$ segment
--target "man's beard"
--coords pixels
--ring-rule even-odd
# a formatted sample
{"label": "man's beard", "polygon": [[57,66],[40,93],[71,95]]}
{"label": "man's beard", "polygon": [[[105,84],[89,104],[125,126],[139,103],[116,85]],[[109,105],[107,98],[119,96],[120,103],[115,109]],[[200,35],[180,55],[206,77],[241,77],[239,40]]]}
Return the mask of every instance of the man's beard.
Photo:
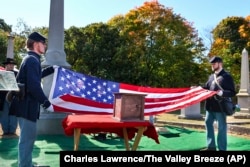
{"label": "man's beard", "polygon": [[218,66],[215,68],[212,67],[212,69],[214,72],[219,70],[219,67]]}

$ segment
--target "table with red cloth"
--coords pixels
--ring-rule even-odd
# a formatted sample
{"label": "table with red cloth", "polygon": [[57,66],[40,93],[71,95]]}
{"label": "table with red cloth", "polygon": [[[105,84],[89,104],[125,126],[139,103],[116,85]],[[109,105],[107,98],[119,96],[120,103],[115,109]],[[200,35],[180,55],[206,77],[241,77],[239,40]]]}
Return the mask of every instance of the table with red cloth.
{"label": "table with red cloth", "polygon": [[[139,144],[142,135],[146,136],[154,140],[155,140],[155,142],[159,144],[158,135],[154,126],[148,121],[122,121],[118,120],[111,115],[82,114],[80,115],[69,115],[65,118],[63,119],[62,124],[65,134],[69,136],[73,136],[74,134],[74,150],[78,150],[78,147],[81,133],[82,134],[88,134],[104,132],[109,133],[114,133],[118,135],[120,137],[124,138],[124,141],[126,150],[136,150]],[[132,139],[135,138],[135,139],[131,149],[128,141]]]}

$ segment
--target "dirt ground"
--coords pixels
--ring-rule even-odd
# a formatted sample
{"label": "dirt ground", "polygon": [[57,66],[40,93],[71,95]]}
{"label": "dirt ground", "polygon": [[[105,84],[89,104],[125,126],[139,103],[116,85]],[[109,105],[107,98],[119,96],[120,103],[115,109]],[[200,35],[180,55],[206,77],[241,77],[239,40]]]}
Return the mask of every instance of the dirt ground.
{"label": "dirt ground", "polygon": [[[182,118],[178,112],[176,113],[165,113],[157,115],[156,118],[155,125],[158,126],[170,125],[179,126],[185,128],[192,128],[196,129],[203,130],[205,131],[205,127],[204,116],[200,119],[188,119]],[[250,119],[235,118],[234,116],[228,116],[227,118],[228,128],[228,132],[234,135],[245,137],[250,139]],[[215,130],[216,128],[216,122],[215,124]]]}

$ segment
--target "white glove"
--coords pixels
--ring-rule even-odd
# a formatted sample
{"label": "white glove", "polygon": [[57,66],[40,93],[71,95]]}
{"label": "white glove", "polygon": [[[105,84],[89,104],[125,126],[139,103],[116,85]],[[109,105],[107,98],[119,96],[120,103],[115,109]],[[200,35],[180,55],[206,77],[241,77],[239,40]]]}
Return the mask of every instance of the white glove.
{"label": "white glove", "polygon": [[54,112],[54,109],[52,105],[49,106],[49,107],[44,110],[51,112]]}
{"label": "white glove", "polygon": [[53,65],[54,70],[55,69],[59,67],[58,65]]}
{"label": "white glove", "polygon": [[220,96],[224,95],[223,94],[223,92],[224,91],[221,90],[217,91],[217,95]]}

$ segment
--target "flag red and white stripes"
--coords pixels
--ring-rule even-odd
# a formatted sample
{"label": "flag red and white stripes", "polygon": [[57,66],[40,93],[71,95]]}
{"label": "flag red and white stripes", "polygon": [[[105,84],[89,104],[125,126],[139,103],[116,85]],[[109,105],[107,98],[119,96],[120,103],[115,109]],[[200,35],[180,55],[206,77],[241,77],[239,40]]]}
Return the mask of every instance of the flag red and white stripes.
{"label": "flag red and white stripes", "polygon": [[114,93],[118,92],[121,93],[131,93],[146,94],[145,98],[145,102],[144,111],[145,115],[153,115],[165,112],[169,112],[184,108],[198,103],[216,94],[216,92],[203,89],[202,87],[188,88],[155,88],[145,87],[128,84],[114,82],[83,74],[75,72],[71,70],[60,67],[55,67],[54,76],[49,98],[53,106],[55,111],[60,112],[84,113],[99,114],[112,114],[113,112]]}

